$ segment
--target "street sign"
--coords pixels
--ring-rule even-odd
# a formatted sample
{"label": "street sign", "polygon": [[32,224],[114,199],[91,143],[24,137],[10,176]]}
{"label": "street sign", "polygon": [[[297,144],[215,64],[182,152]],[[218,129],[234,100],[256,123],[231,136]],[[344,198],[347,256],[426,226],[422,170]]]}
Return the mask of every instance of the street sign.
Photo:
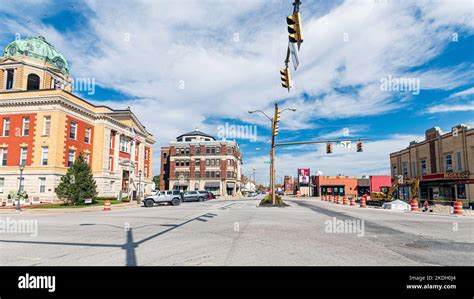
{"label": "street sign", "polygon": [[350,149],[351,147],[351,141],[341,141],[341,147]]}
{"label": "street sign", "polygon": [[265,164],[271,164],[271,162],[269,161],[264,161]]}

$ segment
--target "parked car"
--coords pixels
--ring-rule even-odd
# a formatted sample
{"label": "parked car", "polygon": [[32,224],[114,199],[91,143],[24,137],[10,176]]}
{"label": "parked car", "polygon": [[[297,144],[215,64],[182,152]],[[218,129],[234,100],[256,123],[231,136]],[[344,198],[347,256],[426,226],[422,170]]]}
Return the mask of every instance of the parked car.
{"label": "parked car", "polygon": [[182,195],[182,198],[183,202],[192,201],[203,201],[206,199],[205,195],[197,191],[184,191]]}
{"label": "parked car", "polygon": [[250,192],[248,193],[248,197],[256,197],[258,194],[258,192],[254,191],[252,192]]}
{"label": "parked car", "polygon": [[215,198],[215,197],[212,193],[212,192],[205,190],[199,190],[198,192],[204,195],[205,196],[205,200],[209,200],[213,198]]}
{"label": "parked car", "polygon": [[178,190],[166,190],[158,192],[154,195],[147,196],[144,200],[144,206],[147,207],[153,207],[155,204],[160,203],[168,203],[174,206],[179,205],[182,199],[181,196],[181,192]]}

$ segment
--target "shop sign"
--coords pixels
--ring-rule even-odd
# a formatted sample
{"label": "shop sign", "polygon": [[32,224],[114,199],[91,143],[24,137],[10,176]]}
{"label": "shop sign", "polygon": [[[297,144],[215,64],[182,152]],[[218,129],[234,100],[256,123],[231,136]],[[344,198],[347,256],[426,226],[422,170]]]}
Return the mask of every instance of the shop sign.
{"label": "shop sign", "polygon": [[457,179],[464,179],[469,178],[470,172],[468,171],[464,171],[466,172],[460,172],[462,173],[457,172],[447,173],[445,175],[446,178]]}

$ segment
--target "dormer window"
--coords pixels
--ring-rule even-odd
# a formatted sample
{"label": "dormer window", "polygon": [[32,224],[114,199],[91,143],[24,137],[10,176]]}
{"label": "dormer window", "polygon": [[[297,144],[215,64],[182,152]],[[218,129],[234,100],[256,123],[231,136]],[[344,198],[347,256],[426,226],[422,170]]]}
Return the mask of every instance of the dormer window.
{"label": "dormer window", "polygon": [[38,75],[34,74],[30,74],[28,75],[27,84],[27,90],[39,90],[40,86],[40,78]]}
{"label": "dormer window", "polygon": [[14,69],[7,69],[6,72],[6,90],[11,90],[13,88],[14,80]]}

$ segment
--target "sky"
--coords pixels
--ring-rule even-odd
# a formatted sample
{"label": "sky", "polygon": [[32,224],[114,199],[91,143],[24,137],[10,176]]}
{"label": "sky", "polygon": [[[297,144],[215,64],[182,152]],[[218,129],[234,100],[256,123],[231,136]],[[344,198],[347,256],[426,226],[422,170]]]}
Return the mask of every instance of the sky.
{"label": "sky", "polygon": [[[153,173],[159,174],[160,148],[182,133],[198,128],[206,133],[238,142],[243,154],[243,173],[250,177],[255,166],[257,183],[268,182],[270,123],[262,114],[249,114],[248,110],[259,109],[271,115],[275,102],[282,108],[297,108],[296,112],[286,111],[282,114],[277,142],[317,140],[335,138],[369,138],[362,153],[356,152],[354,143],[349,149],[333,143],[333,154],[328,155],[324,144],[280,147],[276,151],[276,180],[281,183],[284,175],[296,175],[297,168],[310,168],[311,174],[362,176],[366,175],[389,174],[389,154],[407,147],[410,141],[424,139],[424,132],[435,125],[446,131],[461,123],[474,126],[474,1],[407,1],[379,0],[339,1],[304,1],[300,8],[304,40],[298,53],[299,63],[297,70],[289,63],[294,88],[289,91],[281,87],[279,70],[283,68],[288,44],[286,18],[294,9],[290,0],[186,0],[178,1],[92,0],[80,1],[24,0],[20,1],[0,0],[0,49],[18,37],[43,36],[67,58],[72,78],[92,78],[96,84],[95,92],[75,91],[78,95],[91,102],[120,110],[129,106],[155,138]],[[235,135],[222,129],[233,126],[257,133]]]}

